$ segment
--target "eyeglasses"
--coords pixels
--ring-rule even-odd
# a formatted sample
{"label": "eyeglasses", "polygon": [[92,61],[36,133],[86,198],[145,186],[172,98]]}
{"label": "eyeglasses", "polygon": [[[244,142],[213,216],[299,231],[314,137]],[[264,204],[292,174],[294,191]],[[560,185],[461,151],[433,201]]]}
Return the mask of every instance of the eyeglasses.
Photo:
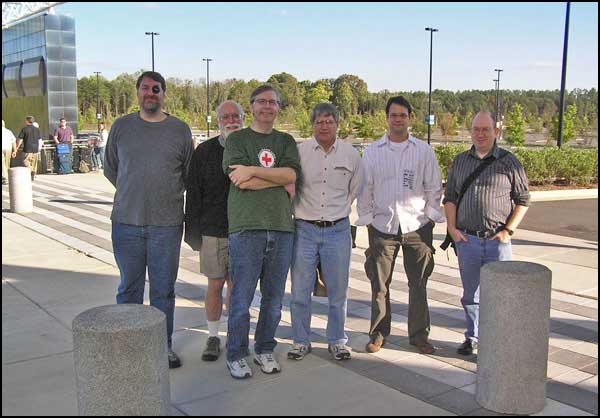
{"label": "eyeglasses", "polygon": [[237,113],[227,114],[227,113],[219,116],[218,118],[220,121],[224,121],[230,119],[237,120],[241,120],[242,117],[241,114]]}
{"label": "eyeglasses", "polygon": [[315,125],[319,127],[323,127],[323,126],[327,127],[331,127],[337,124],[335,120],[321,120],[323,121],[318,121],[314,122]]}
{"label": "eyeglasses", "polygon": [[477,134],[481,133],[486,134],[488,134],[492,132],[492,128],[488,127],[481,128],[475,127],[472,128],[472,133]]}
{"label": "eyeglasses", "polygon": [[262,106],[267,105],[274,106],[279,105],[279,102],[276,100],[271,99],[271,100],[264,99],[260,98],[262,99],[256,99],[252,102],[255,103],[256,103]]}
{"label": "eyeglasses", "polygon": [[401,119],[405,119],[409,118],[409,114],[405,113],[395,114],[396,113],[391,113],[387,116],[391,119],[399,118]]}

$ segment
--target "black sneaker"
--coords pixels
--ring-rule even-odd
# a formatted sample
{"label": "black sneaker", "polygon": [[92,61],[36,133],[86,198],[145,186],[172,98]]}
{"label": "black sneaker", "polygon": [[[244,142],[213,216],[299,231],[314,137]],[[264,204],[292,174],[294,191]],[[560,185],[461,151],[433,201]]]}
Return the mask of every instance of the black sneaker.
{"label": "black sneaker", "polygon": [[220,352],[220,340],[217,336],[212,336],[208,338],[205,350],[203,352],[202,357],[201,357],[203,361],[215,361],[218,359]]}
{"label": "black sneaker", "polygon": [[477,349],[477,343],[467,338],[459,347],[456,352],[461,355],[466,355],[464,356],[472,355],[474,350]]}
{"label": "black sneaker", "polygon": [[168,350],[168,355],[169,369],[179,368],[181,366],[181,362],[180,359],[176,353],[171,349]]}

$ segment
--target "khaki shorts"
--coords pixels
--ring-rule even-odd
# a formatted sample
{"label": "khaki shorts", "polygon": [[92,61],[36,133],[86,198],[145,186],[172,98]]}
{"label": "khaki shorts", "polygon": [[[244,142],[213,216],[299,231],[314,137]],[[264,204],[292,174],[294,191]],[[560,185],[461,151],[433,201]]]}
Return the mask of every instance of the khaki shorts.
{"label": "khaki shorts", "polygon": [[220,279],[225,278],[228,274],[228,238],[219,238],[203,235],[201,247],[199,254],[200,262],[200,272],[205,275],[209,279]]}

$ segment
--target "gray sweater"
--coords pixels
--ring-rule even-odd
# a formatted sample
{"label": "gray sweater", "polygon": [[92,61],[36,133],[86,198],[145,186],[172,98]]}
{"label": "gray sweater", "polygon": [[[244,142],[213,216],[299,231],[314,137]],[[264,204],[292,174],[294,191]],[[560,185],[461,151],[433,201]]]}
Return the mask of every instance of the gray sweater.
{"label": "gray sweater", "polygon": [[189,126],[180,120],[170,115],[163,122],[148,122],[143,120],[138,113],[132,113],[116,120],[111,128],[106,148],[104,170],[104,175],[116,188],[111,218],[113,222],[139,226],[175,226],[183,224],[184,215],[183,211],[185,184],[187,174],[193,151],[192,135]]}

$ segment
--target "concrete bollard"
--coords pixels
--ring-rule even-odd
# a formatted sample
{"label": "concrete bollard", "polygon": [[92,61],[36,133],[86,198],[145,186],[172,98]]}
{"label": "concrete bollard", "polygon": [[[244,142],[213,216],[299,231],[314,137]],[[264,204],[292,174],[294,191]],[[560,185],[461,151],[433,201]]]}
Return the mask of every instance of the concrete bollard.
{"label": "concrete bollard", "polygon": [[8,169],[9,181],[10,208],[13,213],[27,213],[33,211],[32,186],[31,177],[31,170],[27,167],[16,167]]}
{"label": "concrete bollard", "polygon": [[97,307],[83,312],[73,320],[72,329],[74,344],[74,357],[79,415],[170,415],[170,387],[167,350],[166,317],[161,311],[151,306],[134,304],[121,304]]}
{"label": "concrete bollard", "polygon": [[535,263],[514,261],[489,263],[481,268],[479,343],[476,400],[483,407],[489,410],[506,414],[535,414],[545,407],[546,392],[552,272],[546,267]]}

